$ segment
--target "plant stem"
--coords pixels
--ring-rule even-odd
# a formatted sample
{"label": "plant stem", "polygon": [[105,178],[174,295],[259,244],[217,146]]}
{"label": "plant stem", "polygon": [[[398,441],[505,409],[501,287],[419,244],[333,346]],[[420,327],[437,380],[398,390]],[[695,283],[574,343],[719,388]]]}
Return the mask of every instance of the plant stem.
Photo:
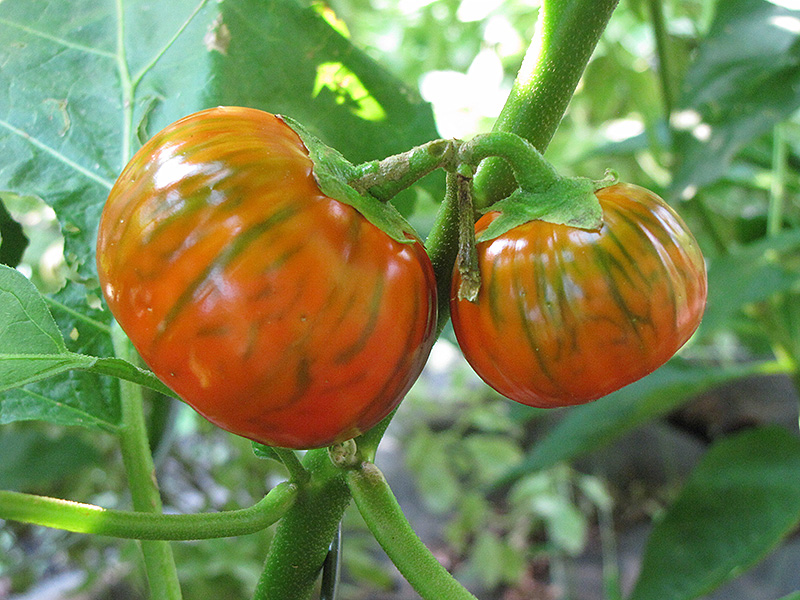
{"label": "plant stem", "polygon": [[787,173],[788,157],[788,146],[785,135],[785,125],[777,124],[773,131],[773,145],[771,179],[767,220],[767,233],[771,238],[781,232],[783,225],[783,217],[785,197],[785,185]]}
{"label": "plant stem", "polygon": [[297,498],[293,506],[280,521],[270,546],[265,566],[253,596],[254,600],[307,600],[311,595],[324,563],[345,509],[350,501],[350,494],[345,481],[344,472],[332,465],[326,448],[308,451],[303,460],[303,466],[311,475],[309,482],[299,486]]}
{"label": "plant stem", "polygon": [[379,469],[372,463],[364,462],[359,469],[347,471],[347,483],[358,508],[367,525],[396,567],[424,600],[477,600],[474,596],[451,576],[419,538],[406,519],[389,486]]}
{"label": "plant stem", "polygon": [[674,104],[673,99],[669,56],[668,49],[668,38],[663,11],[663,0],[648,0],[650,13],[656,45],[656,50],[658,58],[658,73],[661,85],[662,99],[664,106],[665,119],[669,123]]}
{"label": "plant stem", "polygon": [[289,449],[272,447],[272,450],[282,462],[288,471],[290,476],[290,480],[299,484],[305,484],[310,478],[310,473],[304,468],[297,455],[293,450]]}
{"label": "plant stem", "polygon": [[447,172],[446,194],[437,214],[436,220],[425,243],[436,276],[438,297],[438,311],[437,334],[442,331],[450,317],[450,296],[453,268],[459,249],[459,180],[461,176],[454,172]]}
{"label": "plant stem", "polygon": [[545,188],[559,178],[558,172],[543,157],[539,151],[529,142],[518,135],[505,132],[495,132],[477,136],[462,146],[459,153],[461,161],[475,168],[485,159],[492,157],[503,159],[511,170],[515,182],[519,187],[531,191]]}
{"label": "plant stem", "polygon": [[458,172],[457,176],[459,213],[459,249],[456,263],[461,279],[457,295],[459,300],[466,299],[473,303],[476,299],[481,285],[481,281],[476,244],[474,223],[475,223],[473,195],[473,178]]}
{"label": "plant stem", "polygon": [[[556,130],[595,47],[619,0],[543,0],[536,31],[508,100],[495,124],[494,130],[516,133],[529,141],[541,152],[545,150]],[[508,195],[516,187],[510,168],[501,161],[492,158],[476,176],[476,204],[478,208],[484,208]]]}
{"label": "plant stem", "polygon": [[373,161],[357,165],[353,180],[349,183],[360,192],[367,192],[382,202],[388,201],[401,191],[409,187],[421,178],[439,168],[448,168],[455,157],[457,144],[454,140],[437,139],[405,152],[379,161]]}
{"label": "plant stem", "polygon": [[0,491],[0,518],[13,520],[80,533],[144,540],[194,540],[244,535],[261,530],[273,524],[290,508],[297,493],[297,486],[284,482],[275,487],[259,502],[249,508],[213,513],[174,515],[106,509],[94,505],[10,491]]}
{"label": "plant stem", "polygon": [[[142,392],[138,385],[125,381],[120,381],[120,392],[122,417],[118,435],[124,464],[131,493],[133,507],[136,511],[152,513],[161,513],[162,506],[155,476],[155,471],[143,414]],[[141,547],[152,600],[178,600],[182,597],[171,547],[167,541],[141,541]],[[115,323],[112,332],[112,339],[116,356],[133,363],[137,360],[136,354],[121,328]]]}

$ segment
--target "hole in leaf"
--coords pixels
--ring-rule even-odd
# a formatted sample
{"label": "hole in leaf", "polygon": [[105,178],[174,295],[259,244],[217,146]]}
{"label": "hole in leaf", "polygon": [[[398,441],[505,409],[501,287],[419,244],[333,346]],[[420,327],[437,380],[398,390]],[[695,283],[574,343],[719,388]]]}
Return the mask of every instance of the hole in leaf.
{"label": "hole in leaf", "polygon": [[51,207],[38,197],[32,196],[23,196],[8,192],[0,192],[0,262],[18,269],[28,277],[44,293],[51,293],[60,289],[65,283],[64,239],[54,211]]}

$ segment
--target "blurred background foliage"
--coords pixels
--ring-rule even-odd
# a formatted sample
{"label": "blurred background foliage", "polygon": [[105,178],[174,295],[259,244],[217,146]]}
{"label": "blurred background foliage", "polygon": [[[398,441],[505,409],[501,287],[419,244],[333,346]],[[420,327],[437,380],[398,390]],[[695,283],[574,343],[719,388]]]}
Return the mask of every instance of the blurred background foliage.
{"label": "blurred background foliage", "polygon": [[[620,587],[629,590],[640,563],[625,558],[642,554],[643,533],[678,495],[686,476],[714,441],[740,429],[775,423],[796,429],[800,349],[800,178],[800,90],[800,6],[789,0],[621,0],[546,156],[563,172],[599,178],[611,167],[624,179],[654,189],[676,206],[695,232],[709,260],[711,288],[707,320],[677,359],[646,379],[592,405],[571,410],[539,411],[512,404],[487,389],[464,363],[448,330],[435,348],[426,371],[401,408],[377,457],[413,524],[447,567],[485,599],[616,598]],[[432,106],[436,127],[442,137],[466,137],[492,129],[537,23],[536,0],[331,0],[309,3],[332,26]],[[279,465],[255,458],[247,442],[217,430],[180,404],[157,401],[149,414],[165,504],[171,511],[192,512],[251,505],[283,474]],[[0,599],[138,598],[134,544],[6,523],[0,530]],[[124,504],[126,485],[119,471],[106,466],[118,462],[118,450],[108,435],[34,422],[5,424],[0,435],[0,488],[26,490],[111,506]],[[257,579],[270,530],[247,537],[173,545],[187,598],[246,598]],[[8,215],[0,214],[3,248],[25,248],[19,268],[45,292],[57,291],[72,272],[64,258],[64,239],[53,209],[38,199],[8,192],[1,195]],[[345,516],[342,600],[414,598],[385,559],[354,510]],[[420,186],[402,206],[423,235],[433,222],[441,180]],[[795,571],[778,567],[747,599],[771,599],[800,588]],[[314,95],[348,88],[340,102],[360,93],[345,73],[320,71]],[[734,598],[740,588],[726,587],[713,597]],[[172,119],[154,108],[153,121]]]}

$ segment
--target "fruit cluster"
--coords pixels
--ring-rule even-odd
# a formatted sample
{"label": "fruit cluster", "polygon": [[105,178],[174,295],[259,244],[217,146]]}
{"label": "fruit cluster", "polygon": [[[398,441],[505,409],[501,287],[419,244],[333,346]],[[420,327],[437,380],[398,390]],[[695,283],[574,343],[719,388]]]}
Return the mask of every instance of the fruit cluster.
{"label": "fruit cluster", "polygon": [[[283,118],[253,109],[221,107],[193,114],[165,128],[140,149],[118,178],[105,206],[98,235],[97,264],[103,294],[112,312],[146,363],[179,397],[221,428],[268,445],[292,448],[322,447],[357,436],[377,424],[395,408],[422,371],[437,333],[437,278],[423,243],[415,236],[392,237],[343,198],[332,198],[321,190],[307,146]],[[669,359],[697,329],[705,305],[706,281],[703,258],[692,235],[675,212],[655,194],[633,185],[616,184],[596,192],[603,211],[603,227],[592,231],[535,219],[476,245],[481,286],[475,300],[458,298],[461,270],[454,268],[450,308],[457,339],[469,363],[490,386],[513,400],[541,408],[589,402],[646,375]],[[500,213],[490,211],[474,225],[479,235]]]}

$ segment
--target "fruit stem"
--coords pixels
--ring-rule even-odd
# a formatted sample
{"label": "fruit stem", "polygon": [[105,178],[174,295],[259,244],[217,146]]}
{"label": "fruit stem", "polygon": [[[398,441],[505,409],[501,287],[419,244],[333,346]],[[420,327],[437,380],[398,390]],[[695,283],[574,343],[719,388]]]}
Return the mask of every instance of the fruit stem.
{"label": "fruit stem", "polygon": [[458,157],[461,164],[466,164],[476,169],[481,162],[487,158],[496,157],[503,159],[510,167],[518,186],[528,191],[536,191],[544,189],[559,179],[559,175],[554,168],[531,143],[516,134],[505,132],[494,132],[476,136],[461,146]]}
{"label": "fruit stem", "polygon": [[271,449],[283,464],[289,473],[291,483],[303,484],[309,481],[311,475],[303,466],[294,450],[282,448],[272,447]]}
{"label": "fruit stem", "polygon": [[475,219],[475,213],[473,205],[473,181],[471,169],[464,164],[456,175],[459,212],[459,249],[456,263],[461,276],[461,280],[457,294],[459,299],[465,299],[471,302],[476,300],[481,284],[481,278],[479,269],[474,227]]}
{"label": "fruit stem", "polygon": [[361,193],[368,193],[382,202],[387,202],[401,191],[409,187],[421,178],[439,168],[448,168],[456,157],[458,143],[454,140],[438,139],[416,147],[406,152],[388,157],[379,161],[371,161],[356,166],[353,178],[349,182],[351,186]]}
{"label": "fruit stem", "polygon": [[370,530],[400,572],[424,600],[477,600],[474,596],[448,573],[417,535],[407,520],[382,473],[373,463],[364,462],[357,468],[348,471],[346,477],[347,484],[361,514]]}

